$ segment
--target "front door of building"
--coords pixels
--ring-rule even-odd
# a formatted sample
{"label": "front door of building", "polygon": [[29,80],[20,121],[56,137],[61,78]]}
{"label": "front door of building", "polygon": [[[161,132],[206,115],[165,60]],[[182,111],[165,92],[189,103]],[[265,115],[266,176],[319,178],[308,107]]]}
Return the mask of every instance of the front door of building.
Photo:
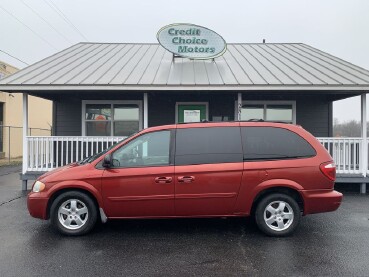
{"label": "front door of building", "polygon": [[200,121],[207,120],[207,103],[178,103],[177,106],[177,123],[202,122]]}

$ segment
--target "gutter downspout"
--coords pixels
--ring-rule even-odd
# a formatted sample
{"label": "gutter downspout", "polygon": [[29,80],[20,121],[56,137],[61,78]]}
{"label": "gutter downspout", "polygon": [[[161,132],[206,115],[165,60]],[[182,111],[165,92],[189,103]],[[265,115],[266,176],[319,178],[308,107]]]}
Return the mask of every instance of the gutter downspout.
{"label": "gutter downspout", "polygon": [[[28,94],[23,92],[23,138],[22,136],[23,142],[23,149],[22,168],[22,175],[26,174],[28,165],[28,148],[27,142],[28,122]],[[27,189],[27,180],[22,180],[22,191],[26,191]]]}
{"label": "gutter downspout", "polygon": [[143,127],[144,129],[148,128],[148,93],[145,92],[143,95]]}
{"label": "gutter downspout", "polygon": [[[368,152],[367,131],[367,116],[366,97],[366,93],[361,94],[361,127],[362,147],[362,154],[361,152],[362,159],[362,174],[364,178],[367,177],[368,165]],[[360,193],[365,194],[366,192],[366,183],[362,183],[360,189]]]}

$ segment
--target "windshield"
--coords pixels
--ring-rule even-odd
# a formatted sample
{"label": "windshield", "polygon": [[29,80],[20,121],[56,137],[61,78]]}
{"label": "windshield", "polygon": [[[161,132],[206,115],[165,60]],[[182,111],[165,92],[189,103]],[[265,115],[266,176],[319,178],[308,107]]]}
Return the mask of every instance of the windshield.
{"label": "windshield", "polygon": [[97,159],[106,153],[113,148],[118,144],[126,140],[136,134],[137,133],[135,133],[131,135],[122,140],[115,143],[111,145],[111,146],[104,150],[94,155],[87,157],[84,159],[78,162],[78,164],[83,164],[90,163]]}

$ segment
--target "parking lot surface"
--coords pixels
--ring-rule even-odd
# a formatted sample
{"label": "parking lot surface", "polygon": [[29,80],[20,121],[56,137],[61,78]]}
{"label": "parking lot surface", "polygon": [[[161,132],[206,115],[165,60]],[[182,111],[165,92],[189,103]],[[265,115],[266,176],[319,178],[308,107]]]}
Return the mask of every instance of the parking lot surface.
{"label": "parking lot surface", "polygon": [[0,276],[179,276],[343,276],[369,276],[369,196],[345,194],[343,204],[336,212],[303,217],[299,228],[291,238],[269,238],[260,233],[252,221],[244,218],[222,219],[181,219],[159,220],[130,220],[112,221],[100,226],[90,234],[82,237],[64,237],[54,232],[48,222],[32,218],[28,215],[25,193],[21,193],[18,169],[8,170],[0,169]]}

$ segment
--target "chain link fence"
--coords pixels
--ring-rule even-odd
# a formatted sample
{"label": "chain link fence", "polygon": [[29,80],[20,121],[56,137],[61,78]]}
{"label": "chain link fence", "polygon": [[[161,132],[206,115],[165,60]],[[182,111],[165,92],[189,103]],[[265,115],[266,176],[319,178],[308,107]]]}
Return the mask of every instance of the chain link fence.
{"label": "chain link fence", "polygon": [[[22,160],[23,148],[23,143],[22,139],[23,133],[23,128],[21,127],[0,125],[0,166],[2,165],[21,164]],[[51,136],[51,129],[33,128],[29,128],[27,132],[29,136]]]}

